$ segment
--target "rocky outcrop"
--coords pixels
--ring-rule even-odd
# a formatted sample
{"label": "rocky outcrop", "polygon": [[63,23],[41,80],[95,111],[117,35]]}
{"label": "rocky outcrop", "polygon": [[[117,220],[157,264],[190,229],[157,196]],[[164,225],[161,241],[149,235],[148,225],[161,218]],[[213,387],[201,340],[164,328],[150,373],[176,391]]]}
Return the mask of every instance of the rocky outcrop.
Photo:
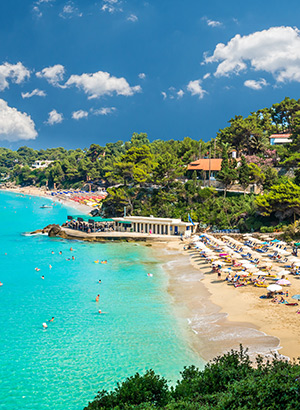
{"label": "rocky outcrop", "polygon": [[60,235],[61,231],[61,227],[58,225],[52,225],[48,231],[48,236],[51,237],[55,237],[59,235]]}

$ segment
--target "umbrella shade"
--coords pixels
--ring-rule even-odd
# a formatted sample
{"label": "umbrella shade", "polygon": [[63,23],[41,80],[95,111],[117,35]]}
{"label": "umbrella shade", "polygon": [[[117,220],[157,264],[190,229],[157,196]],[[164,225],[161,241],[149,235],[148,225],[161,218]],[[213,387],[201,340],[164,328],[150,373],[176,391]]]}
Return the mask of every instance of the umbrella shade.
{"label": "umbrella shade", "polygon": [[300,300],[300,295],[298,294],[294,295],[293,294],[292,298],[298,300]]}
{"label": "umbrella shade", "polygon": [[268,291],[273,292],[278,292],[282,290],[282,287],[280,285],[274,284],[272,284],[268,286],[267,289]]}
{"label": "umbrella shade", "polygon": [[291,282],[289,280],[283,279],[279,279],[281,280],[277,281],[277,284],[280,285],[287,286],[291,285]]}

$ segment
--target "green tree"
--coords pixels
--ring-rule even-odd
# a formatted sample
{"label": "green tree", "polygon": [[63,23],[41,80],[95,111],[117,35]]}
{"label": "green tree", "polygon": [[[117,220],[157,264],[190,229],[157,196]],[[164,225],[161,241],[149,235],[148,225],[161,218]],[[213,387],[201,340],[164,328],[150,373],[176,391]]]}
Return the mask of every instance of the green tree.
{"label": "green tree", "polygon": [[222,162],[221,169],[218,174],[217,176],[217,180],[221,182],[224,186],[224,197],[225,199],[226,195],[228,189],[234,182],[237,178],[236,161],[232,159],[229,160],[228,156],[228,152],[224,149],[222,155]]}
{"label": "green tree", "polygon": [[293,216],[295,222],[296,215],[300,216],[300,187],[296,185],[290,181],[285,182],[287,183],[277,185],[273,185],[268,192],[263,195],[257,197],[255,201],[258,208],[259,213],[265,216],[269,216],[273,214],[280,221],[284,220]]}
{"label": "green tree", "polygon": [[243,188],[244,190],[244,194],[245,196],[245,192],[250,183],[250,172],[249,167],[244,156],[242,156],[241,159],[241,163],[238,169],[238,179],[239,183]]}

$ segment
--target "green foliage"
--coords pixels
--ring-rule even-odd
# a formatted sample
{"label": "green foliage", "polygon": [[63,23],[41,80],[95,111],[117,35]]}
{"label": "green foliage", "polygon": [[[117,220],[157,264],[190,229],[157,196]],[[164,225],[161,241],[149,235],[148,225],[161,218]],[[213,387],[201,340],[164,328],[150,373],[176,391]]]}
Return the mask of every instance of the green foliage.
{"label": "green foliage", "polygon": [[[114,409],[123,409],[132,408],[130,406],[137,406],[141,404],[151,405],[155,408],[160,408],[168,403],[170,395],[166,379],[155,374],[153,370],[149,370],[142,376],[138,373],[131,377],[127,378],[125,382],[119,383],[115,391],[109,393],[104,390],[100,391],[93,402],[88,405],[85,409],[88,410],[105,409],[109,410]],[[146,407],[138,407],[140,408],[152,408],[148,406]]]}
{"label": "green foliage", "polygon": [[174,387],[169,388],[165,379],[158,376],[151,370],[143,376],[137,374],[127,379],[110,392],[102,390],[84,410],[126,410],[133,409],[148,410],[152,409],[171,410],[245,410],[259,409],[264,410],[276,409],[300,410],[300,404],[299,398],[300,392],[300,368],[299,363],[280,360],[275,356],[270,360],[264,361],[262,357],[258,357],[255,364],[251,363],[247,351],[240,347],[239,351],[232,350],[208,363],[202,371],[194,366],[186,367],[181,373],[181,378]]}
{"label": "green foliage", "polygon": [[224,186],[224,197],[226,197],[226,194],[227,190],[234,182],[237,179],[238,175],[236,168],[236,162],[233,158],[229,160],[228,155],[228,153],[224,147],[222,155],[223,162],[222,160],[221,170],[219,172],[217,176],[217,180],[221,182]]}
{"label": "green foliage", "polygon": [[296,215],[300,215],[300,186],[293,184],[290,180],[286,183],[272,186],[269,191],[263,195],[256,198],[256,204],[258,208],[259,213],[265,216],[268,216],[272,214],[281,221],[292,216],[295,218]]}

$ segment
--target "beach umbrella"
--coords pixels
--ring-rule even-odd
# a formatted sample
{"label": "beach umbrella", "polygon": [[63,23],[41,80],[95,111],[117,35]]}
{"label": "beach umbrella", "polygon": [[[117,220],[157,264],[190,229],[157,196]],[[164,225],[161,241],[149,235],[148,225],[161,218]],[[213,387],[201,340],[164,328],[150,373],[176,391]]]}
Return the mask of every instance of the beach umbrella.
{"label": "beach umbrella", "polygon": [[267,289],[268,291],[273,292],[278,292],[282,290],[282,287],[280,285],[274,284],[272,284],[268,286]]}
{"label": "beach umbrella", "polygon": [[242,264],[245,263],[249,263],[249,260],[243,259],[239,262]]}
{"label": "beach umbrella", "polygon": [[277,284],[280,285],[287,286],[291,285],[291,282],[289,280],[283,279],[279,279],[281,280],[277,281]]}
{"label": "beach umbrella", "polygon": [[211,264],[214,265],[222,265],[220,266],[225,265],[225,262],[219,261],[215,261]]}
{"label": "beach umbrella", "polygon": [[298,294],[294,295],[293,294],[292,299],[300,300],[300,295]]}
{"label": "beach umbrella", "polygon": [[265,276],[265,272],[261,271],[259,271],[251,273],[255,276]]}
{"label": "beach umbrella", "polygon": [[300,261],[293,264],[296,266],[300,266]]}
{"label": "beach umbrella", "polygon": [[230,268],[226,268],[221,270],[223,271],[221,272],[228,273],[232,273],[232,269]]}
{"label": "beach umbrella", "polygon": [[245,269],[251,269],[252,267],[256,267],[255,266],[251,264],[248,262],[249,263],[244,263],[242,264]]}
{"label": "beach umbrella", "polygon": [[286,275],[290,273],[288,270],[282,269],[284,270],[279,271],[278,274],[279,275]]}

